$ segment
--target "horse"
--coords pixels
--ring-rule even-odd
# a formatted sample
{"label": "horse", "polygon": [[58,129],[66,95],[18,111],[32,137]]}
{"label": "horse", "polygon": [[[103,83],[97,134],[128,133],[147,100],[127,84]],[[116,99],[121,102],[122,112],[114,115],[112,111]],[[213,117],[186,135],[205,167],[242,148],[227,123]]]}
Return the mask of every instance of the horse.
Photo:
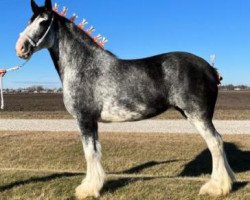
{"label": "horse", "polygon": [[78,123],[87,165],[86,177],[76,189],[75,194],[78,199],[83,199],[87,197],[98,197],[105,182],[105,172],[101,163],[101,145],[98,138],[98,122],[108,123],[134,121],[146,119],[156,116],[171,108],[175,108],[196,128],[207,144],[212,156],[212,171],[210,180],[201,187],[200,194],[206,194],[214,196],[220,196],[227,195],[232,189],[232,185],[235,179],[234,174],[228,163],[221,136],[214,127],[212,120],[218,93],[218,87],[220,80],[217,70],[202,58],[186,52],[172,52],[145,58],[129,60],[119,58],[109,51],[102,48],[84,31],[80,29],[70,20],[53,11],[51,0],[45,0],[45,6],[38,6],[35,1],[31,0],[31,6],[33,13],[28,25],[20,35],[16,45],[16,53],[20,58],[28,59],[36,52],[42,49],[48,49],[63,86],[63,99],[66,109],[75,119]]}

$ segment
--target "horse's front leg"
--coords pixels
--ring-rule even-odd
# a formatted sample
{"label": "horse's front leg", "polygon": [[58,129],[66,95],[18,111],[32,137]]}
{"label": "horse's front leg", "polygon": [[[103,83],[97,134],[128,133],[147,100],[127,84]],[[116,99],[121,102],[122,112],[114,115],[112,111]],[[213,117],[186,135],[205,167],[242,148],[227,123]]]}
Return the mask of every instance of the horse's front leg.
{"label": "horse's front leg", "polygon": [[98,141],[98,125],[96,121],[92,120],[82,119],[78,119],[78,122],[81,132],[83,147],[87,164],[87,170],[85,179],[83,180],[81,185],[79,185],[76,189],[76,197],[79,199],[84,199],[87,197],[98,197],[103,186],[105,178],[105,173],[102,167],[101,162],[101,146],[99,142]]}

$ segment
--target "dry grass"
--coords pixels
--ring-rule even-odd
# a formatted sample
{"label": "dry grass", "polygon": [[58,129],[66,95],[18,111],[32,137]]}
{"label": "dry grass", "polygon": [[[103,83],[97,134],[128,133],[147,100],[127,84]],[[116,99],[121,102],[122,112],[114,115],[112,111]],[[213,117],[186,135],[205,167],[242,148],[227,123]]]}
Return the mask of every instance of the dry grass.
{"label": "dry grass", "polygon": [[[103,164],[108,174],[108,180],[102,192],[101,200],[107,200],[112,199],[125,200],[129,199],[133,200],[148,199],[152,200],[179,199],[212,199],[208,197],[197,196],[200,187],[209,176],[211,169],[211,158],[202,139],[197,135],[160,134],[116,133],[110,134],[101,134],[100,138],[103,145]],[[0,132],[0,157],[1,161],[0,166],[0,199],[73,199],[74,188],[79,184],[83,176],[82,172],[85,172],[85,165],[80,138],[77,133],[19,132]],[[222,199],[250,199],[250,136],[244,135],[238,136],[225,136],[227,153],[232,166],[241,182],[235,185],[235,191],[227,197]]]}
{"label": "dry grass", "polygon": [[[71,117],[65,110],[61,94],[17,94],[13,95],[5,95],[6,109],[0,113],[0,118],[31,119],[70,119]],[[250,91],[220,91],[216,108],[215,113],[215,119],[234,120],[243,120],[250,119]],[[181,119],[182,117],[178,111],[170,110],[157,117],[157,119]]]}

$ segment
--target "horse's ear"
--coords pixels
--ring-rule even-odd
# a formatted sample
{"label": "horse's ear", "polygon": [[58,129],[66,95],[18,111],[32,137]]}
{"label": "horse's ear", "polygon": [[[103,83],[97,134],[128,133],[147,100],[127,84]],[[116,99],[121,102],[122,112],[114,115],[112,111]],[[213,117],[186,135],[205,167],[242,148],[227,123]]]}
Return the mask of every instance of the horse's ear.
{"label": "horse's ear", "polygon": [[33,13],[38,13],[39,11],[39,7],[35,2],[34,0],[31,0],[31,5]]}
{"label": "horse's ear", "polygon": [[45,7],[46,7],[48,11],[52,11],[52,4],[51,0],[45,0]]}

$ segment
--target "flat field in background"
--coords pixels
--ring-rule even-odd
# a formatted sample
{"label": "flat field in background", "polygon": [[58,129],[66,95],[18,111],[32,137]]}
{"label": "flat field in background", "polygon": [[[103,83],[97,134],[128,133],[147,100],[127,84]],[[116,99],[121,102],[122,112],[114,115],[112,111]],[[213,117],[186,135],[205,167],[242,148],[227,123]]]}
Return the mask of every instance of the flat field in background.
{"label": "flat field in background", "polygon": [[[4,111],[0,111],[0,118],[8,118],[41,119],[70,119],[71,117],[65,110],[61,94],[5,94],[5,101],[6,107]],[[215,119],[234,120],[239,120],[250,119],[250,91],[220,91],[216,107],[215,114]],[[159,119],[181,119],[182,117],[178,112],[170,109],[170,110],[157,117]]]}
{"label": "flat field in background", "polygon": [[[198,196],[199,188],[208,180],[211,169],[211,158],[205,144],[199,135],[194,135],[164,134],[113,133],[107,134],[101,133],[100,138],[103,148],[103,164],[108,176],[100,200],[139,200],[143,199],[148,200],[191,200],[195,199],[202,200],[209,200],[213,198],[206,196]],[[85,165],[79,133],[23,132],[0,132],[0,200],[19,199],[31,200],[36,199],[51,199],[55,200],[74,199],[74,190],[81,181],[84,175]],[[226,142],[225,147],[232,167],[236,173],[238,181],[234,186],[231,194],[224,198],[217,198],[225,200],[250,200],[250,135],[227,136],[224,137]]]}

